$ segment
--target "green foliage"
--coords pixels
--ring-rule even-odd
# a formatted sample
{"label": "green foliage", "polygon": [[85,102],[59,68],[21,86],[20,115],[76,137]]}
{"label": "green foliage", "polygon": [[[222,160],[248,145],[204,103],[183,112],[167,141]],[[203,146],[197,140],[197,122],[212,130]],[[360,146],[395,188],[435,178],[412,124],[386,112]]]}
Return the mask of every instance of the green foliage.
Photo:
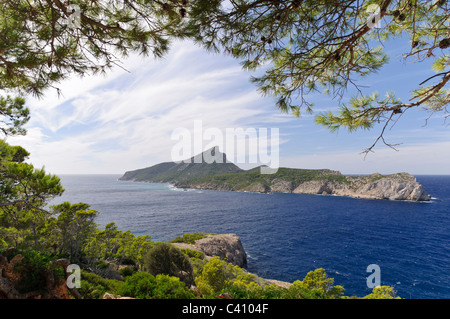
{"label": "green foliage", "polygon": [[309,272],[302,281],[297,281],[293,283],[294,288],[295,287],[303,288],[312,292],[316,295],[316,300],[317,297],[322,298],[329,298],[333,299],[338,298],[343,295],[344,289],[341,285],[334,286],[334,279],[327,276],[325,270],[321,268]]}
{"label": "green foliage", "polygon": [[56,281],[65,278],[64,273],[61,267],[57,267],[52,264],[50,258],[41,252],[30,251],[22,252],[17,251],[13,254],[21,254],[24,258],[16,265],[14,270],[21,275],[17,286],[19,293],[25,293],[33,291],[42,291],[46,289],[47,285],[47,278],[49,273],[52,273]]}
{"label": "green foliage", "polygon": [[170,162],[157,164],[150,167],[127,172],[120,178],[123,180],[143,181],[166,182],[178,181],[179,182],[186,182],[192,180],[192,178],[199,178],[222,174],[237,173],[242,171],[239,167],[232,163],[226,162],[225,158],[222,163],[215,163],[199,162],[193,158],[189,160],[188,164],[184,163],[178,163]]}
{"label": "green foliage", "polygon": [[179,249],[168,243],[159,243],[150,249],[146,256],[144,256],[144,269],[153,275],[163,274],[180,278],[186,285],[190,286],[192,279],[193,269],[188,257]]}
{"label": "green foliage", "polygon": [[328,277],[323,269],[317,269],[308,273],[302,281],[297,280],[287,288],[283,288],[273,284],[268,284],[256,276],[248,273],[243,269],[226,262],[217,257],[213,257],[207,262],[203,262],[196,274],[195,282],[199,291],[203,298],[216,298],[222,293],[230,293],[233,298],[240,299],[337,299],[342,297],[344,291],[343,287],[338,285],[334,286],[334,279]]}
{"label": "green foliage", "polygon": [[88,272],[81,270],[81,281],[79,291],[82,296],[86,299],[101,299],[106,292],[117,294],[124,284],[123,282],[117,280],[107,279],[93,273]]}
{"label": "green foliage", "polygon": [[12,146],[3,141],[0,141],[0,234],[2,238],[2,245],[24,248],[31,245],[36,249],[40,249],[40,231],[44,228],[50,214],[44,207],[47,201],[57,196],[61,195],[64,190],[58,177],[53,175],[47,174],[44,169],[36,169],[30,164],[24,162],[30,154],[26,150],[19,146]]}
{"label": "green foliage", "polygon": [[142,266],[143,261],[143,257],[150,248],[151,245],[150,236],[135,236],[129,231],[119,231],[114,223],[110,223],[105,226],[105,230],[96,230],[94,234],[87,241],[85,246],[86,258],[92,261],[94,261],[99,258],[107,260],[115,260],[121,264],[135,265],[139,267]]}
{"label": "green foliage", "polygon": [[[174,173],[170,173],[170,178],[164,181],[175,183],[176,187],[189,187],[195,185],[207,184],[212,188],[223,188],[233,190],[245,190],[257,184],[261,185],[268,190],[275,181],[283,180],[292,183],[294,187],[306,181],[319,180],[324,180],[348,183],[347,178],[339,172],[326,169],[300,169],[286,168],[280,167],[275,174],[261,174],[259,167],[245,171],[240,169],[237,171],[226,170],[225,175],[222,171],[210,170],[211,171],[200,170],[201,174],[196,171],[192,170],[185,174],[182,169],[178,174]],[[167,163],[162,163],[145,169],[127,172],[121,179],[127,180],[139,178],[140,181],[152,181],[159,180],[162,175],[166,175],[162,165]],[[208,234],[202,233],[196,233],[194,234],[184,234],[182,237],[178,236],[171,242],[179,242],[192,243]],[[151,172],[158,166],[158,175],[153,175]],[[198,163],[189,165],[214,165],[212,164],[203,164]]]}
{"label": "green foliage", "polygon": [[261,174],[259,168],[232,174],[216,175],[200,178],[193,178],[189,181],[192,185],[207,183],[219,187],[225,185],[234,190],[244,190],[256,184],[264,185],[268,190],[272,184],[276,181],[282,180],[293,183],[293,188],[304,182],[315,180],[326,180],[347,183],[346,177],[338,172],[325,169],[297,169],[280,167],[276,173],[272,174]]}
{"label": "green foliage", "polygon": [[[9,96],[6,97],[0,96],[0,130],[5,136],[12,135],[25,135],[26,131],[23,127],[29,120],[29,109],[25,107],[25,99],[19,97],[13,98]],[[1,144],[4,144],[3,140]]]}
{"label": "green foliage", "polygon": [[[133,52],[145,55],[153,54],[157,58],[167,52],[169,41],[166,35],[172,33],[182,20],[182,16],[176,12],[183,5],[173,2],[169,4],[151,1],[127,1],[119,4],[115,1],[97,1],[79,0],[70,2],[74,7],[69,7],[61,1],[49,1],[40,0],[32,2],[12,1],[1,2],[0,25],[2,32],[2,40],[0,44],[1,63],[0,70],[0,89],[18,89],[23,92],[41,95],[46,88],[53,87],[70,74],[84,75],[104,72],[117,64],[117,57],[124,57]],[[76,23],[70,25],[69,20]]]}
{"label": "green foliage", "polygon": [[119,290],[120,295],[141,299],[148,299],[152,296],[155,289],[155,277],[149,273],[141,272],[126,278],[124,286]]}
{"label": "green foliage", "polygon": [[190,299],[194,298],[194,293],[177,277],[170,276],[161,274],[155,276],[156,288],[153,294],[153,298],[158,299]]}
{"label": "green foliage", "polygon": [[[450,46],[449,29],[449,1],[408,0],[362,1],[344,0],[340,1],[318,0],[288,1],[272,1],[246,0],[234,1],[225,6],[220,6],[221,1],[215,1],[209,6],[210,1],[197,0],[191,1],[190,18],[186,25],[185,32],[206,48],[232,56],[240,60],[244,69],[253,71],[263,69],[261,73],[251,79],[262,94],[274,97],[277,107],[283,112],[291,113],[296,116],[314,111],[312,100],[316,94],[326,94],[340,101],[338,111],[322,113],[316,117],[316,122],[334,131],[341,126],[350,130],[368,129],[379,123],[387,124],[398,119],[405,110],[421,106],[430,112],[445,112],[450,96],[445,86],[450,79],[449,60],[446,51]],[[384,42],[400,40],[403,44],[402,50],[405,61],[430,65],[435,72],[440,72],[420,83],[418,89],[410,88],[413,93],[409,101],[402,101],[393,95],[384,99],[373,99],[363,86],[365,77],[375,74],[388,64],[389,58],[384,48]],[[350,103],[340,102],[350,88],[355,88],[355,93]],[[425,87],[421,86],[432,78],[435,84]],[[423,89],[419,98],[414,98]]]}
{"label": "green foliage", "polygon": [[200,259],[204,257],[204,253],[200,251],[184,248],[180,250],[190,258],[196,258]]}
{"label": "green foliage", "polygon": [[83,203],[72,204],[68,202],[64,202],[64,203],[53,206],[53,213],[58,215],[58,216],[55,222],[56,226],[54,230],[58,235],[60,243],[59,248],[59,254],[70,256],[69,257],[72,262],[77,262],[85,252],[85,245],[89,238],[95,233],[96,227],[94,220],[98,213],[96,210],[90,209],[89,204]]}
{"label": "green foliage", "polygon": [[30,164],[23,162],[30,154],[20,146],[11,146],[4,141],[0,141],[0,211],[8,214],[12,214],[28,208],[41,208],[47,200],[49,200],[56,196],[61,195],[64,190],[60,183],[60,179],[57,176],[46,174],[44,169],[36,169]]}
{"label": "green foliage", "polygon": [[123,296],[133,297],[140,299],[184,299],[193,298],[194,295],[179,278],[161,274],[154,276],[145,272],[139,272],[127,277],[123,286],[119,289],[118,293]]}
{"label": "green foliage", "polygon": [[208,235],[215,235],[212,233],[197,232],[197,233],[190,234],[188,233],[182,235],[184,236],[178,236],[170,242],[175,243],[183,243],[194,244],[196,240],[202,239]]}
{"label": "green foliage", "polygon": [[128,266],[127,267],[121,268],[119,271],[120,275],[122,275],[124,277],[130,276],[137,272],[137,268],[136,267]]}
{"label": "green foliage", "polygon": [[389,286],[378,286],[373,288],[372,293],[364,297],[364,299],[400,299],[400,297],[397,297],[395,293],[394,288]]}
{"label": "green foliage", "polygon": [[200,292],[203,296],[214,296],[219,294],[232,286],[236,289],[245,289],[251,291],[259,288],[258,284],[256,283],[257,277],[247,273],[241,268],[225,261],[216,256],[211,258],[207,263],[203,265],[200,275],[195,278],[195,282]]}

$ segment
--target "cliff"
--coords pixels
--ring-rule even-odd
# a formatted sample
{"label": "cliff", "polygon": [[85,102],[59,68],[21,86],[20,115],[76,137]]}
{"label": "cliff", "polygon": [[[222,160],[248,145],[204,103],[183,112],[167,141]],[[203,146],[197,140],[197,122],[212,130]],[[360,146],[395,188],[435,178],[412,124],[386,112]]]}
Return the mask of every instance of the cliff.
{"label": "cliff", "polygon": [[350,176],[346,177],[346,182],[340,183],[325,181],[312,181],[303,183],[299,185],[292,191],[293,193],[316,194],[330,195],[347,196],[358,198],[373,199],[403,200],[418,201],[429,201],[430,198],[422,185],[411,175],[407,173],[401,173],[385,176],[376,173],[368,176],[360,176],[356,177]]}
{"label": "cliff", "polygon": [[[212,148],[192,158],[186,163],[166,163],[158,164],[148,168],[134,171],[126,172],[119,180],[124,180],[154,182],[166,182],[180,188],[190,188],[216,190],[270,193],[278,192],[346,196],[358,198],[419,201],[429,201],[430,197],[420,183],[411,175],[407,173],[400,173],[384,176],[378,173],[365,176],[344,176],[340,172],[327,169],[305,169],[279,168],[275,174],[261,174],[259,169],[243,170],[226,160],[226,155],[219,152],[217,148]],[[209,163],[199,159],[210,158],[215,154],[224,161]]]}

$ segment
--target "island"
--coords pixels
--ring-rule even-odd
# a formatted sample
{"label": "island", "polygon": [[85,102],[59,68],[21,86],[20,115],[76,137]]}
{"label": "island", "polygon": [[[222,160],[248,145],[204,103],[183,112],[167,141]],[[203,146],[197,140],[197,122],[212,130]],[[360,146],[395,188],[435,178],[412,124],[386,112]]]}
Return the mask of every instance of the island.
{"label": "island", "polygon": [[[417,201],[430,201],[430,196],[412,174],[403,172],[389,175],[374,174],[359,176],[344,175],[337,171],[326,169],[301,169],[280,167],[275,174],[261,174],[260,167],[244,170],[226,159],[226,154],[220,152],[218,147],[213,147],[187,160],[179,162],[165,162],[148,167],[127,172],[118,180],[159,183],[169,183],[178,188],[252,192],[267,193],[292,193],[345,196],[357,198]],[[213,157],[221,160],[213,162],[204,159],[210,159]]]}

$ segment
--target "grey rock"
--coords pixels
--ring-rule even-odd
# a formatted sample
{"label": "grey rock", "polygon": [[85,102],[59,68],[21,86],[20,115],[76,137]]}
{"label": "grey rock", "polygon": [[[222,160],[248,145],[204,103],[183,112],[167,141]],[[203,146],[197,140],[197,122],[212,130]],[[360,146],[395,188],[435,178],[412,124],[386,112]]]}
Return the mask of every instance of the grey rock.
{"label": "grey rock", "polygon": [[358,198],[375,199],[401,200],[420,201],[429,201],[430,197],[427,193],[422,185],[411,175],[407,173],[401,173],[384,176],[377,173],[366,176],[347,176],[347,182],[340,182],[321,180],[317,180],[305,182],[297,186],[292,193],[315,194],[331,194],[341,196],[346,196]]}
{"label": "grey rock", "polygon": [[219,234],[215,235],[210,235],[198,240],[193,244],[177,243],[173,243],[173,245],[179,248],[187,248],[203,252],[208,259],[212,257],[219,256],[220,258],[240,267],[244,267],[247,263],[247,255],[239,237],[235,234]]}

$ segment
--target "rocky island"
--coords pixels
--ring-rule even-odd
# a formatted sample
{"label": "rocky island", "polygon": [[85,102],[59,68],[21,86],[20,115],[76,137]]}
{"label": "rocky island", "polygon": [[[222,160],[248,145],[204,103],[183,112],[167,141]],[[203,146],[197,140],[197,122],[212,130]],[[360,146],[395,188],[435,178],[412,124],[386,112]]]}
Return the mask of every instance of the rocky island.
{"label": "rocky island", "polygon": [[[337,171],[326,169],[307,169],[279,168],[275,174],[261,174],[259,167],[248,170],[244,170],[227,160],[225,154],[219,152],[218,147],[214,147],[187,160],[179,163],[171,162],[162,163],[146,168],[126,172],[119,180],[161,183],[169,183],[179,188],[187,188],[217,190],[269,193],[275,192],[346,196],[357,198],[418,201],[429,201],[430,197],[421,184],[416,181],[415,177],[408,173],[399,173],[388,175],[382,175],[378,173],[364,176],[346,176]],[[205,161],[204,158],[220,157],[221,161],[215,162]]]}

